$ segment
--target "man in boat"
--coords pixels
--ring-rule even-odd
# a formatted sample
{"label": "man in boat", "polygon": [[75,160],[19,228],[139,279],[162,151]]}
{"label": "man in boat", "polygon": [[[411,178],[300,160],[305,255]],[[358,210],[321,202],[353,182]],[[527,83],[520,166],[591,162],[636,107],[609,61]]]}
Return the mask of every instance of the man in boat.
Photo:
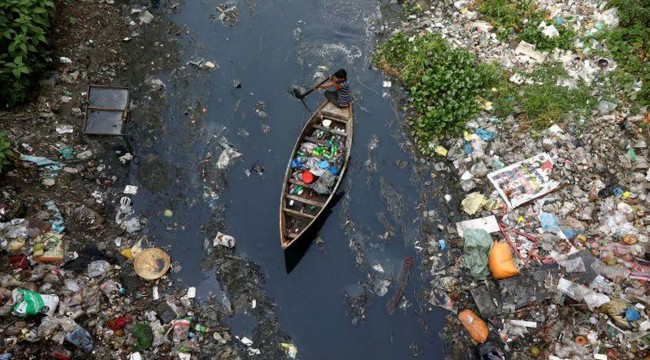
{"label": "man in boat", "polygon": [[327,100],[340,108],[351,110],[351,105],[352,97],[349,88],[349,83],[347,79],[347,73],[345,69],[340,69],[330,77],[330,80],[320,85],[319,88],[327,88],[332,87],[336,90],[326,90],[324,94]]}

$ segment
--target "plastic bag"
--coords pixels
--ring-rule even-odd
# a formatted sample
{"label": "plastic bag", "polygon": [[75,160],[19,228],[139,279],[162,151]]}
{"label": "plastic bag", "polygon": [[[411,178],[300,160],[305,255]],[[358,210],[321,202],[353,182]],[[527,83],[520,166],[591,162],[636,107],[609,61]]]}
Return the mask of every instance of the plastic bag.
{"label": "plastic bag", "polygon": [[494,138],[496,134],[494,132],[482,129],[478,129],[475,131],[481,140],[487,141],[491,141]]}
{"label": "plastic bag", "polygon": [[295,345],[288,343],[280,343],[280,346],[284,351],[286,355],[293,359],[295,359],[297,354],[297,348]]}
{"label": "plastic bag", "polygon": [[85,329],[79,326],[77,329],[70,333],[66,335],[65,340],[74,345],[83,351],[87,352],[91,352],[94,348],[92,338],[89,332]]}
{"label": "plastic bag", "polygon": [[223,246],[225,247],[232,248],[235,246],[236,242],[235,238],[232,236],[224,234],[220,232],[219,231],[213,241],[213,246]]}
{"label": "plastic bag", "polygon": [[217,162],[217,167],[220,169],[224,169],[229,165],[232,160],[242,156],[242,154],[237,151],[233,148],[226,148],[221,153]]}
{"label": "plastic bag", "polygon": [[562,258],[557,259],[557,263],[565,269],[567,273],[581,272],[585,272],[586,268],[584,263],[581,257],[576,257],[572,259],[568,259]]}
{"label": "plastic bag", "polygon": [[24,289],[14,289],[12,292],[12,298],[15,304],[12,309],[12,313],[18,316],[26,316],[40,314],[44,314],[49,316],[53,315],[59,303],[59,297],[56,295],[45,295],[32,291]]}
{"label": "plastic bag", "polygon": [[504,242],[495,242],[492,247],[489,254],[489,267],[494,278],[499,279],[503,279],[517,275],[519,271],[515,264],[509,244]]}
{"label": "plastic bag", "polygon": [[542,212],[541,214],[540,212],[539,218],[542,228],[543,231],[555,231],[559,230],[558,220],[556,215],[550,213],[546,213]]}
{"label": "plastic bag", "polygon": [[103,277],[110,268],[112,266],[107,261],[103,260],[98,260],[92,262],[88,264],[88,276],[92,278],[95,277]]}
{"label": "plastic bag", "polygon": [[307,186],[320,194],[327,194],[331,193],[331,189],[334,184],[336,180],[336,176],[330,172],[325,172],[317,181]]}
{"label": "plastic bag", "polygon": [[479,229],[466,229],[464,233],[465,242],[464,247],[464,261],[466,265],[470,270],[471,274],[478,280],[482,280],[488,277],[490,273],[488,269],[488,255],[492,244],[492,240],[489,234],[485,230]]}
{"label": "plastic bag", "polygon": [[583,301],[587,304],[588,308],[592,311],[604,304],[610,302],[610,298],[603,294],[598,293],[584,286],[562,278],[558,282],[557,289],[566,295],[577,301]]}
{"label": "plastic bag", "polygon": [[488,203],[487,199],[482,194],[478,192],[474,192],[465,197],[461,203],[462,208],[467,214],[472,215],[479,211],[484,205]]}
{"label": "plastic bag", "polygon": [[37,238],[35,242],[43,244],[45,250],[40,253],[35,252],[33,258],[34,261],[44,263],[50,263],[59,264],[63,262],[65,254],[64,243],[62,239],[62,235],[53,233],[54,232],[48,232]]}
{"label": "plastic bag", "polygon": [[487,341],[489,334],[489,330],[486,323],[477,315],[471,310],[465,309],[458,314],[459,319],[472,338],[473,339],[480,344],[484,343]]}

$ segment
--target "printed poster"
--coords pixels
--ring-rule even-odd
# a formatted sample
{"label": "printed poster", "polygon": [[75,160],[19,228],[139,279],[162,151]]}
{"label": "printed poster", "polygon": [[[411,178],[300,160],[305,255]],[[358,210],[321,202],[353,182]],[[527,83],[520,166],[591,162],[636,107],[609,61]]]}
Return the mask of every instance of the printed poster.
{"label": "printed poster", "polygon": [[551,179],[554,166],[553,161],[547,153],[541,153],[532,157],[487,174],[488,178],[500,195],[505,201],[509,208],[515,208],[529,201],[547,194],[555,189],[559,186],[559,182]]}

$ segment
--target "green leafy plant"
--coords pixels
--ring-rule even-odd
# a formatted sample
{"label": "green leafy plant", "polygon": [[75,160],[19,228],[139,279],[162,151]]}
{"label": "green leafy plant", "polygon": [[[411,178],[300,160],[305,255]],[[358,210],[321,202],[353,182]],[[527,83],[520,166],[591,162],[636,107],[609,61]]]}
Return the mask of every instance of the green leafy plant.
{"label": "green leafy plant", "polygon": [[14,160],[15,155],[12,149],[12,145],[10,141],[6,137],[5,132],[0,132],[0,175],[6,168],[6,167],[13,163],[13,158]]}
{"label": "green leafy plant", "polygon": [[53,2],[49,0],[2,0],[0,4],[0,49],[4,49],[0,54],[0,101],[3,105],[11,107],[27,99],[30,89],[35,82],[34,77],[42,68],[42,55],[47,43],[46,33],[49,27],[50,18],[54,8]]}
{"label": "green leafy plant", "polygon": [[411,132],[422,153],[429,154],[434,151],[428,144],[446,135],[459,135],[465,128],[466,122],[474,118],[480,110],[480,102],[488,95],[490,86],[499,75],[495,66],[479,62],[474,55],[465,50],[453,48],[437,34],[426,34],[409,39],[403,33],[398,33],[378,48],[373,58],[374,64],[382,69],[389,75],[397,78],[402,82],[409,93],[414,115],[409,121]]}

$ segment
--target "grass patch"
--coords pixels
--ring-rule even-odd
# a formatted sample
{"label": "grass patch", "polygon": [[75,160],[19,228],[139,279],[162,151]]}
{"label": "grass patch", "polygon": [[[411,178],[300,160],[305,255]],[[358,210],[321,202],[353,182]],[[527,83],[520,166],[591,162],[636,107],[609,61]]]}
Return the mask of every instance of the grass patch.
{"label": "grass patch", "polygon": [[[476,0],[475,5],[478,10],[489,22],[495,26],[497,35],[500,40],[506,41],[512,36],[518,40],[522,40],[536,45],[537,49],[543,51],[551,50],[555,48],[568,49],[572,48],[576,33],[570,28],[563,23],[555,21],[547,20],[545,12],[538,9],[535,1],[529,0]],[[548,25],[553,24],[558,31],[559,35],[552,37],[546,37],[538,27],[544,21]]]}
{"label": "grass patch", "polygon": [[[630,93],[630,99],[636,101],[641,106],[650,105],[650,0],[610,0],[607,5],[611,8],[616,7],[619,19],[619,27],[611,29],[604,33],[607,45],[618,65],[622,70],[628,73],[634,78],[642,82],[642,87],[639,92]],[[629,76],[622,74],[615,74],[626,86],[632,82]]]}
{"label": "grass patch", "polygon": [[557,83],[569,78],[566,72],[560,63],[543,64],[528,76],[534,83],[518,86],[508,83],[503,85],[494,102],[495,114],[501,118],[513,114],[518,114],[524,128],[540,131],[549,127],[553,124],[580,118],[588,118],[596,105],[596,100],[591,93],[591,89],[583,82],[579,82],[572,88]]}
{"label": "grass patch", "polygon": [[388,75],[399,79],[408,91],[415,115],[409,122],[412,134],[422,153],[430,155],[433,151],[429,144],[446,135],[455,136],[461,134],[467,121],[472,120],[480,110],[480,100],[488,95],[491,85],[497,81],[499,74],[495,66],[482,63],[472,54],[465,50],[453,48],[437,34],[426,34],[409,39],[403,33],[398,33],[378,48],[373,58],[373,63]]}

